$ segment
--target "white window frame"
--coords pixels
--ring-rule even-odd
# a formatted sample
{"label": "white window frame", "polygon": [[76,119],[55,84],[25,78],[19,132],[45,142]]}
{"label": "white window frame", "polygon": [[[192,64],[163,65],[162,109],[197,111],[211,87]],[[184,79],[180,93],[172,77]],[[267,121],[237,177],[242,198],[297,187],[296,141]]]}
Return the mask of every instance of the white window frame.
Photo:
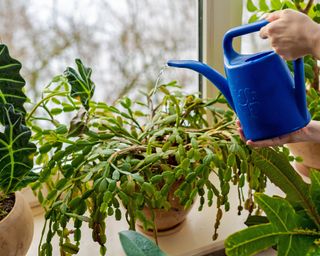
{"label": "white window frame", "polygon": [[[233,27],[241,25],[242,21],[242,0],[203,0],[203,10],[202,53],[203,62],[209,65],[222,74],[224,74],[223,55],[222,43],[223,37],[227,30]],[[211,98],[217,96],[217,89],[206,79],[202,77],[202,93],[204,98]],[[234,47],[238,52],[242,46],[240,40],[235,40]]]}

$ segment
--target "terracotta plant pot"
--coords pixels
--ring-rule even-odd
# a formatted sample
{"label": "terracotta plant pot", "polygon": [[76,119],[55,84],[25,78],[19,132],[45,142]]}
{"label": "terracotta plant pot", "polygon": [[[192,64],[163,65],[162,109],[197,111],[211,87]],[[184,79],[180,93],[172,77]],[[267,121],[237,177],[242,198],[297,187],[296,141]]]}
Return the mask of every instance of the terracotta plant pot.
{"label": "terracotta plant pot", "polygon": [[[155,217],[155,223],[157,230],[157,235],[162,236],[169,235],[178,231],[182,228],[182,224],[186,218],[191,209],[193,205],[187,209],[184,209],[184,206],[179,203],[179,198],[174,195],[175,190],[176,190],[182,182],[176,182],[171,188],[168,195],[168,200],[172,206],[169,210],[161,209],[154,209]],[[148,235],[152,235],[154,230],[144,230],[141,223],[138,220],[137,224],[140,230],[144,233]],[[151,210],[148,208],[144,208],[144,213],[147,219],[150,220],[152,219],[151,214]]]}
{"label": "terracotta plant pot", "polygon": [[297,163],[295,164],[296,168],[296,170],[302,174],[302,175],[309,176],[309,168],[320,169],[320,143],[302,142],[298,143],[293,143],[287,144],[287,146],[290,150],[290,151],[294,156],[298,156],[302,157],[303,161],[302,163]]}
{"label": "terracotta plant pot", "polygon": [[20,192],[15,192],[15,202],[14,206],[9,214],[5,218],[0,221],[0,255],[7,256],[25,256],[27,253],[33,237],[33,220],[32,213],[30,209],[28,204]]}

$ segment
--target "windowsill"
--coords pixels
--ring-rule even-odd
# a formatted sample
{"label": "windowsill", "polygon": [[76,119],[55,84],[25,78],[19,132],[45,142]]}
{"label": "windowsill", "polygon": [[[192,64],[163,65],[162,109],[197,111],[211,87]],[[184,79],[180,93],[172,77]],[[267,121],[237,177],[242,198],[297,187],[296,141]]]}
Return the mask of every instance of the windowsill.
{"label": "windowsill", "polygon": [[[188,216],[181,229],[176,233],[163,237],[159,237],[159,245],[168,255],[181,256],[199,256],[204,255],[219,249],[223,248],[224,239],[232,233],[245,227],[244,222],[248,214],[244,210],[241,216],[237,216],[237,195],[234,186],[229,196],[231,207],[230,211],[223,216],[220,227],[218,231],[219,237],[215,242],[211,239],[213,234],[216,210],[214,206],[211,207],[205,206],[201,212],[198,211],[199,202],[197,201]],[[115,221],[114,217],[109,217],[106,224],[107,234],[107,255],[125,255],[121,247],[118,237],[118,231],[127,230],[128,226],[124,218],[120,221]],[[91,236],[91,232],[85,224],[83,223],[81,244],[79,256],[95,255],[99,255],[99,245],[93,242]],[[35,216],[34,223],[35,224],[34,237],[28,256],[37,255],[37,249],[44,220],[42,213],[41,215]],[[58,241],[54,239],[53,246],[54,250],[53,255],[56,256],[60,255],[58,251]],[[272,186],[268,190],[270,194],[279,194],[278,190]],[[270,251],[259,255],[273,255]]]}

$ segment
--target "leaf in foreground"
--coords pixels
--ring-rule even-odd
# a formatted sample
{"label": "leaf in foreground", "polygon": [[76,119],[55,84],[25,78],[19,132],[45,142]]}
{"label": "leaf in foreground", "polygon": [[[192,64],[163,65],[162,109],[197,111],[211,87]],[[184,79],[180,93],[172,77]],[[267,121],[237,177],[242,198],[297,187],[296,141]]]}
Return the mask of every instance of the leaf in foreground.
{"label": "leaf in foreground", "polygon": [[22,90],[25,85],[25,80],[21,76],[19,72],[21,68],[21,63],[18,61],[10,57],[8,49],[6,45],[0,44],[0,94],[1,92],[0,103],[3,104],[12,104],[17,112],[25,113],[25,110],[23,106],[26,100],[26,97]]}
{"label": "leaf in foreground", "polygon": [[286,194],[289,202],[294,205],[298,205],[304,209],[310,218],[314,222],[317,227],[320,227],[320,217],[316,211],[316,207],[311,198],[309,192],[310,185],[304,182],[302,179],[293,168],[285,155],[272,149],[262,149],[258,150],[253,150],[253,157],[255,165],[263,172],[264,172],[269,179]]}
{"label": "leaf in foreground", "polygon": [[255,199],[259,206],[266,214],[270,222],[271,223],[252,226],[236,233],[228,237],[225,243],[227,255],[233,256],[244,256],[253,255],[277,244],[278,255],[285,256],[296,256],[305,255],[319,234],[308,230],[304,230],[301,226],[302,222],[299,215],[296,214],[289,202],[282,198],[273,198],[266,195],[256,193]]}
{"label": "leaf in foreground", "polygon": [[31,135],[30,129],[23,124],[23,117],[21,113],[16,113],[12,105],[5,105],[1,104],[0,111],[1,121],[4,126],[4,132],[0,132],[0,171],[1,189],[7,193],[18,190],[37,179],[37,175],[30,171],[33,166],[33,155],[36,150],[35,144],[29,142]]}
{"label": "leaf in foreground", "polygon": [[120,240],[123,248],[127,256],[165,256],[166,254],[160,250],[160,249],[155,243],[139,233],[129,230],[127,231],[123,231],[119,233]]}

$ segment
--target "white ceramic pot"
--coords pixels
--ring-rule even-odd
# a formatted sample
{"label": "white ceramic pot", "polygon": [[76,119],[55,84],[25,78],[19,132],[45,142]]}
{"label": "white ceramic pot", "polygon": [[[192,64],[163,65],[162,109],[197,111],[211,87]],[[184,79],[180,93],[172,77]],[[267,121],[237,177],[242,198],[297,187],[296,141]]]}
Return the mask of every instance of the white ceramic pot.
{"label": "white ceramic pot", "polygon": [[15,202],[14,206],[9,214],[5,218],[0,221],[0,255],[7,256],[25,256],[27,253],[33,237],[33,230],[34,226],[32,213],[28,204],[20,192],[15,192]]}

